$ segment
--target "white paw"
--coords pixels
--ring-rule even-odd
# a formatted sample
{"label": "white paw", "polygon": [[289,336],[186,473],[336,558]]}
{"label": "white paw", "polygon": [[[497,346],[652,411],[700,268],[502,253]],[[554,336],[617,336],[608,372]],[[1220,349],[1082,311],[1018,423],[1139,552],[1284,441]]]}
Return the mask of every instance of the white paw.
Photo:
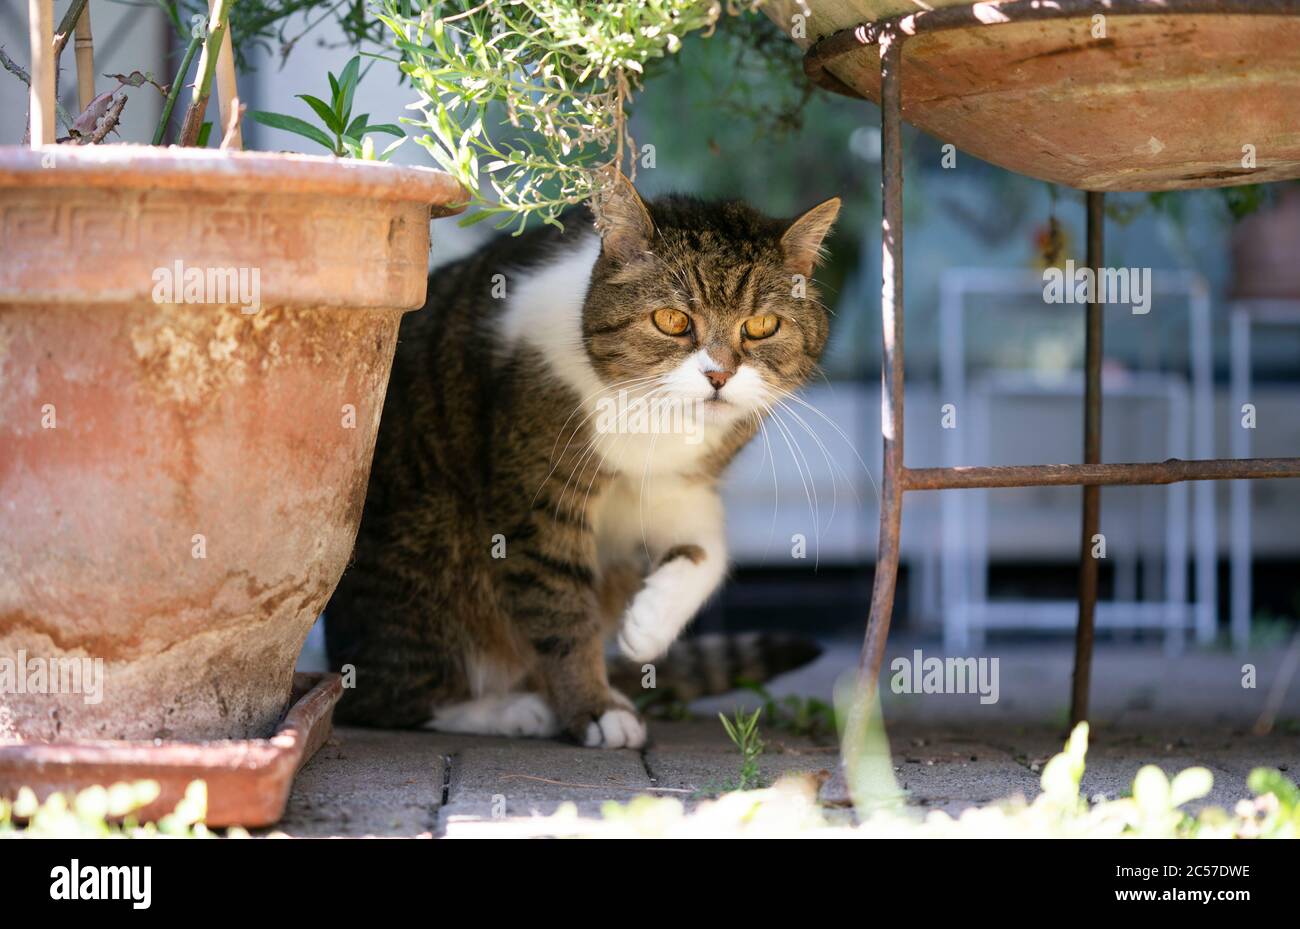
{"label": "white paw", "polygon": [[646,727],[642,720],[631,710],[614,708],[604,711],[598,720],[589,723],[584,741],[585,747],[622,748],[639,748],[645,745],[646,737]]}
{"label": "white paw", "polygon": [[559,726],[556,717],[550,706],[538,695],[529,693],[518,696],[504,707],[500,716],[501,734],[513,737],[550,737],[558,734]]}
{"label": "white paw", "polygon": [[[623,619],[617,641],[620,652],[634,662],[652,661],[665,653],[675,637],[676,629],[674,624],[662,622],[656,611],[649,610],[644,603],[634,602],[628,609]],[[669,632],[665,636],[665,626]]]}
{"label": "white paw", "polygon": [[533,693],[514,693],[488,696],[456,704],[439,707],[426,727],[437,731],[515,737],[549,737],[558,734],[560,728],[555,714],[543,698]]}

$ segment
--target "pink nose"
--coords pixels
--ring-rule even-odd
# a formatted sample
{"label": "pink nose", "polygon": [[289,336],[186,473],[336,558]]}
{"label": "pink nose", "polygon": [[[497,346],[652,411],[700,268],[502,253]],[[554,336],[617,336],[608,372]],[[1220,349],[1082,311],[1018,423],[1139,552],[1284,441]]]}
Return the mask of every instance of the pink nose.
{"label": "pink nose", "polygon": [[708,380],[715,390],[720,390],[733,375],[733,371],[710,371],[705,373],[705,376]]}

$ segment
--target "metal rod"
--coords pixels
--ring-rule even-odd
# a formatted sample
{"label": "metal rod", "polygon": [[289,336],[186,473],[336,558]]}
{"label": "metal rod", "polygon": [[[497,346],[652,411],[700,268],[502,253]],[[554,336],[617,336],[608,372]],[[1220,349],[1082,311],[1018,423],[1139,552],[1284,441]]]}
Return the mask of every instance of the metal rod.
{"label": "metal rod", "polygon": [[903,452],[903,267],[901,39],[884,38],[879,45],[882,93],[881,110],[882,278],[881,301],[882,329],[882,375],[881,425],[883,441],[883,474],[880,490],[880,526],[871,602],[854,697],[845,719],[841,752],[846,775],[855,793],[872,788],[861,780],[872,776],[869,760],[871,727],[879,721],[878,685],[891,619],[897,579],[905,471]]}
{"label": "metal rod", "polygon": [[901,41],[883,41],[880,45],[882,93],[881,113],[882,267],[881,311],[882,315],[882,399],[883,475],[880,492],[880,526],[869,619],[860,660],[857,697],[845,728],[844,758],[851,764],[858,756],[876,699],[878,682],[891,620],[897,577],[904,482],[903,433],[903,225],[902,190]]}
{"label": "metal rod", "polygon": [[1300,458],[1256,459],[1168,460],[1161,462],[1102,464],[1048,465],[906,469],[906,491],[1047,486],[1080,486],[1161,485],[1185,481],[1300,478]]}
{"label": "metal rod", "polygon": [[1300,15],[1300,0],[1128,0],[1053,0],[1049,3],[1038,0],[993,0],[988,2],[948,6],[908,13],[843,29],[814,43],[805,54],[804,69],[810,80],[826,89],[852,97],[862,97],[857,91],[826,71],[826,65],[835,58],[879,42],[882,35],[889,34],[900,39],[944,30],[1056,19],[1080,18],[1098,14],[1111,16],[1192,14],[1262,15],[1285,16]]}
{"label": "metal rod", "polygon": [[[1100,485],[1088,484],[1083,487],[1079,580],[1079,604],[1075,643],[1075,659],[1072,685],[1071,726],[1087,719],[1098,587],[1099,561],[1094,551],[1100,526]],[[1084,464],[1099,464],[1101,460],[1102,395],[1101,373],[1103,346],[1104,305],[1100,299],[1100,288],[1094,285],[1089,296],[1086,316]],[[1100,281],[1104,258],[1104,193],[1089,191],[1086,195],[1087,229],[1086,259],[1094,282]]]}

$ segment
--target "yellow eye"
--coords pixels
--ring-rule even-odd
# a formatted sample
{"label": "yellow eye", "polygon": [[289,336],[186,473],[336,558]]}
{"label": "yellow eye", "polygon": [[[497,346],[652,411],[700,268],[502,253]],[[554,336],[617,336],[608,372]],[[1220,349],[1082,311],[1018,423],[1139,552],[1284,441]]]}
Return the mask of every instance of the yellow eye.
{"label": "yellow eye", "polygon": [[763,314],[765,315],[748,318],[743,324],[742,329],[745,336],[752,339],[762,339],[772,336],[779,328],[779,318],[774,314]]}
{"label": "yellow eye", "polygon": [[679,336],[685,334],[690,329],[690,319],[684,312],[669,308],[665,308],[654,311],[652,315],[652,320],[657,328],[665,334],[672,336]]}

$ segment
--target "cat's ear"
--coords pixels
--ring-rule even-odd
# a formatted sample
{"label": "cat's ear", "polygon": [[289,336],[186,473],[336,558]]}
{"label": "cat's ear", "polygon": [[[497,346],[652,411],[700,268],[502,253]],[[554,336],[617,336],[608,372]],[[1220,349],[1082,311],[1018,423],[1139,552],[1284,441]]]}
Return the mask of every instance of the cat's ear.
{"label": "cat's ear", "polygon": [[620,171],[613,183],[604,191],[598,206],[600,221],[598,225],[602,238],[602,252],[620,262],[627,262],[642,255],[649,249],[654,232],[654,226],[648,210],[632,184]]}
{"label": "cat's ear", "polygon": [[785,259],[786,268],[793,273],[809,277],[823,257],[823,242],[838,214],[841,204],[840,198],[832,198],[809,210],[793,221],[781,239],[781,246]]}

